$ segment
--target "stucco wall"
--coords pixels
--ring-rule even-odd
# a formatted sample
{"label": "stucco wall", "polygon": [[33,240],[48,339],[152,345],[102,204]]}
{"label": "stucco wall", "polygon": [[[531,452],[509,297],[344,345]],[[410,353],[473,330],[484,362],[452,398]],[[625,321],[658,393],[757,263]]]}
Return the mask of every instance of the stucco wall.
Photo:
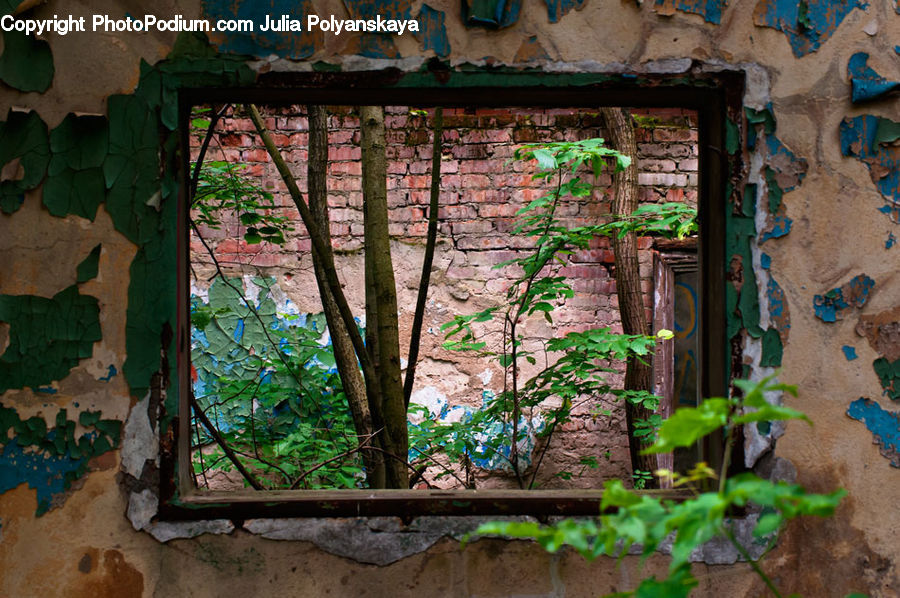
{"label": "stucco wall", "polygon": [[[877,116],[900,122],[900,112],[890,82],[900,80],[895,48],[900,41],[900,19],[894,2],[733,2],[644,1],[524,2],[516,19],[500,30],[464,27],[457,1],[430,2],[432,32],[418,38],[405,34],[389,44],[352,35],[316,34],[245,43],[223,37],[213,38],[226,50],[292,55],[297,61],[268,58],[254,66],[259,70],[303,68],[322,60],[348,70],[391,67],[417,69],[425,57],[446,50],[449,65],[516,66],[571,72],[687,72],[692,68],[737,70],[746,73],[744,137],[747,175],[739,184],[756,184],[757,219],[741,261],[751,263],[758,289],[740,304],[761,303],[757,320],[745,308],[736,337],[757,376],[781,361],[783,381],[799,385],[801,395],[790,404],[809,414],[815,426],[792,422],[777,443],[776,456],[792,462],[800,482],[817,491],[845,486],[850,494],[833,519],[793,523],[765,565],[787,589],[815,596],[839,596],[854,590],[887,597],[898,594],[898,417],[889,365],[897,361],[896,325],[900,291],[896,270],[898,159],[889,124],[876,140]],[[0,216],[0,294],[51,298],[76,283],[78,294],[97,298],[96,329],[75,334],[91,345],[90,356],[75,351],[76,366],[41,392],[11,387],[0,398],[19,420],[42,415],[52,428],[62,407],[76,437],[93,430],[92,445],[73,467],[71,453],[51,454],[31,472],[7,452],[0,459],[3,487],[0,503],[0,594],[15,595],[219,595],[236,592],[299,595],[587,596],[629,587],[638,579],[637,560],[584,562],[572,553],[549,556],[530,544],[481,540],[460,550],[454,540],[442,540],[389,566],[379,567],[332,555],[310,543],[268,540],[243,531],[161,543],[126,520],[127,499],[142,471],[119,450],[104,450],[97,438],[115,445],[116,427],[77,417],[82,411],[100,411],[103,420],[123,422],[150,384],[129,384],[142,369],[131,363],[141,345],[159,347],[160,322],[134,316],[159,304],[153,288],[129,292],[129,282],[143,275],[160,235],[130,220],[156,208],[141,204],[128,213],[110,199],[100,204],[94,218],[76,215],[80,208],[70,204],[59,218],[48,211],[40,188],[26,191],[20,208]],[[140,59],[155,65],[173,49],[175,34],[48,34],[55,70],[51,87],[41,94],[0,86],[0,116],[10,107],[34,109],[51,130],[70,112],[104,115],[120,108],[106,104],[110,94],[132,94],[140,79]],[[142,14],[221,15],[252,3],[202,3],[49,2],[34,9],[34,14]],[[702,595],[757,595],[763,591],[744,565],[697,565]],[[882,329],[871,341],[856,332],[860,316],[882,315]],[[305,2],[299,11],[347,15],[340,2]],[[421,5],[383,2],[380,11],[419,14]],[[48,491],[68,470],[75,479],[66,493]],[[81,265],[101,243],[96,277]],[[13,338],[9,325],[0,324],[0,348]],[[781,360],[772,358],[773,333],[784,347]],[[140,441],[138,427],[125,428],[125,442]],[[798,5],[808,7],[808,22],[798,25]]]}

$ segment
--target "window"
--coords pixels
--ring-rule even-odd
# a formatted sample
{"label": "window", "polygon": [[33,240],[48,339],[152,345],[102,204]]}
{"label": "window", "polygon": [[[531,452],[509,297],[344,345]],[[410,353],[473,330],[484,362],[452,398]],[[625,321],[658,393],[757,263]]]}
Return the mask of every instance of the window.
{"label": "window", "polygon": [[[346,400],[326,327],[308,233],[244,107],[261,96],[260,116],[308,200],[306,169],[311,154],[309,105],[322,106],[327,116],[327,177],[331,240],[343,286],[362,334],[366,334],[360,115],[343,89],[184,92],[181,97],[187,174],[202,150],[204,169],[184,177],[186,255],[182,275],[179,420],[177,450],[163,454],[173,486],[165,509],[171,514],[252,512],[266,503],[265,515],[596,513],[602,479],[632,475],[621,405],[602,397],[574,401],[553,396],[513,410],[496,406],[509,396],[511,348],[502,308],[517,277],[515,264],[493,269],[499,263],[527,256],[534,240],[514,233],[519,208],[554,190],[553,179],[533,179],[541,165],[534,160],[515,159],[515,148],[528,143],[584,141],[604,134],[597,104],[610,102],[633,106],[639,146],[641,202],[699,204],[701,242],[691,265],[645,238],[640,247],[645,305],[658,322],[675,320],[684,303],[676,292],[653,305],[654,279],[697,289],[693,353],[697,361],[695,395],[723,382],[724,364],[709,366],[709,355],[725,356],[723,326],[708,327],[710,299],[722,285],[722,233],[709,225],[722,215],[722,168],[709,140],[722,136],[718,91],[677,87],[667,90],[667,109],[640,107],[641,94],[625,89],[547,89],[449,90],[369,90],[366,100],[383,106],[389,232],[400,317],[400,354],[405,361],[427,227],[435,105],[444,107],[438,240],[407,426],[410,432],[405,456],[368,445]],[[546,350],[548,339],[592,328],[617,328],[614,261],[608,239],[599,237],[563,260],[554,275],[568,277],[574,294],[520,319],[526,331],[520,347],[518,385],[525,386],[562,353]],[[608,220],[611,177],[603,173],[587,195],[560,197],[555,214],[567,226],[587,226]],[[370,491],[368,453],[403,462],[411,488]],[[465,320],[482,352],[452,353],[443,344],[455,318],[487,313],[494,315]],[[666,359],[656,358],[657,379],[675,385]],[[620,371],[605,373],[612,386],[621,385]]]}

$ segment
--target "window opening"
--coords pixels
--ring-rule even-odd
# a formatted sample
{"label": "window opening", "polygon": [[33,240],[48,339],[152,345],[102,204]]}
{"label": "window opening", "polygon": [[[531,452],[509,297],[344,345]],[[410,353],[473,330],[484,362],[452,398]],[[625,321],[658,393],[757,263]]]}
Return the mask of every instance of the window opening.
{"label": "window opening", "polygon": [[[548,491],[584,493],[552,513],[591,508],[605,479],[624,478],[639,487],[645,482],[629,457],[622,393],[624,361],[612,351],[591,362],[608,387],[605,392],[560,396],[544,373],[568,351],[554,339],[598,329],[604,343],[620,330],[616,270],[609,229],[579,247],[566,247],[541,278],[569,284],[572,291],[547,295],[541,306],[514,319],[503,312],[522,295],[506,295],[512,285],[526,286],[522,258],[534,249],[536,235],[523,235],[515,228],[535,212],[519,212],[544,197],[555,206],[553,226],[586,227],[611,222],[612,170],[555,168],[546,155],[561,146],[526,145],[582,142],[607,136],[598,109],[551,105],[482,107],[450,102],[443,109],[438,237],[415,381],[405,424],[410,433],[404,454],[392,453],[360,431],[341,382],[315,275],[311,237],[243,103],[189,102],[190,193],[188,261],[190,367],[181,409],[178,501],[209,505],[223,501],[254,502],[250,490],[314,490],[290,495],[302,508],[277,509],[271,513],[315,514],[340,491],[362,513],[388,513],[400,502],[474,489],[492,505],[475,509],[430,502],[429,512],[508,512],[534,509]],[[654,391],[661,396],[660,414],[677,407],[679,399],[696,395],[702,322],[697,237],[665,244],[655,228],[638,231],[641,298],[653,332],[672,329],[676,338],[642,345],[633,337],[629,346],[654,362]],[[384,152],[390,245],[397,292],[402,370],[405,363],[426,235],[433,152],[435,107],[384,105]],[[329,104],[325,110],[330,245],[360,334],[367,337],[363,158],[359,108]],[[649,219],[672,216],[671,206],[697,207],[700,187],[699,112],[686,108],[628,109],[636,133],[639,206],[669,206]],[[260,119],[291,170],[305,201],[310,201],[310,105],[260,105]],[[394,487],[393,498],[368,502],[358,494],[372,488],[371,452],[403,462],[408,486]],[[511,350],[518,350],[516,381],[520,391],[546,387],[514,411],[510,404]],[[526,330],[515,347],[508,342],[511,318]],[[449,350],[460,344],[481,344],[474,353]],[[585,188],[565,188],[572,175],[584,179]],[[693,317],[692,333],[684,334],[683,319]],[[670,289],[662,299],[657,291],[663,279]],[[509,490],[531,490],[509,501]],[[193,168],[202,153],[202,169]]]}

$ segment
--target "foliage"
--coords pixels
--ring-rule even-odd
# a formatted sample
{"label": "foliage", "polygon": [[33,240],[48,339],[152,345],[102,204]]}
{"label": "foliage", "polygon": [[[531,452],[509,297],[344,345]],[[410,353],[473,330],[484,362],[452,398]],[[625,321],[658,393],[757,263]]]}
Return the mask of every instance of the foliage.
{"label": "foliage", "polygon": [[[243,237],[248,244],[257,244],[263,241],[280,245],[285,243],[285,233],[294,230],[286,216],[280,215],[272,194],[266,191],[251,177],[246,174],[247,164],[234,164],[226,160],[203,160],[192,199],[193,219],[194,224],[202,224],[211,229],[221,229],[223,214],[230,213],[246,228]],[[214,121],[202,116],[210,109],[196,109],[191,124],[192,133],[202,141],[206,135],[213,135]]]}
{"label": "foliage", "polygon": [[[804,515],[831,516],[846,492],[841,489],[828,494],[811,494],[799,485],[761,479],[750,472],[727,477],[729,459],[726,455],[718,480],[718,490],[701,492],[697,488],[717,476],[706,464],[701,463],[685,475],[662,471],[656,474],[672,477],[674,486],[689,488],[693,497],[681,502],[628,490],[618,479],[605,484],[599,520],[565,520],[550,526],[529,522],[492,522],[480,527],[476,533],[535,539],[547,551],[554,552],[568,544],[589,561],[603,554],[623,558],[632,546],[638,546],[645,559],[672,538],[669,576],[662,580],[647,578],[633,591],[614,595],[676,597],[686,596],[698,583],[691,573],[689,556],[702,544],[716,537],[725,537],[750,564],[776,596],[782,595],[759,566],[758,562],[736,538],[727,515],[741,507],[759,514],[753,532],[754,539],[769,545],[763,555],[773,546],[778,532],[788,520]],[[785,392],[796,396],[795,387],[773,382],[774,375],[757,382],[738,380],[734,383],[744,396],[708,399],[697,407],[681,407],[659,427],[657,440],[646,452],[666,452],[680,446],[691,446],[700,438],[722,428],[726,430],[728,456],[736,428],[746,423],[808,418],[798,411],[767,402],[764,393]]]}
{"label": "foliage", "polygon": [[[256,347],[245,342],[242,351],[233,345],[241,342],[234,340],[228,355],[238,353],[235,361],[217,369],[221,374],[203,388],[204,393],[195,398],[214,423],[218,433],[252,471],[257,472],[273,488],[296,486],[306,488],[355,488],[362,478],[362,467],[357,453],[358,441],[352,433],[354,428],[330,347],[322,342],[321,322],[315,319],[302,319],[279,313],[269,328],[270,339]],[[195,475],[203,476],[209,470],[229,471],[233,468],[220,447],[212,447],[214,439],[197,421],[193,421],[193,447],[211,447],[193,454]],[[244,338],[243,322],[229,305],[204,306],[205,312],[195,307],[192,314],[205,313],[208,320],[201,328],[207,339],[216,335],[233,340],[238,325]],[[293,321],[283,328],[276,324],[287,319]]]}
{"label": "foliage", "polygon": [[[610,385],[609,375],[621,371],[613,364],[650,355],[656,342],[653,336],[616,334],[609,327],[569,333],[562,337],[549,339],[544,346],[542,361],[548,364],[529,380],[521,381],[522,361],[535,366],[539,357],[525,347],[526,336],[523,332],[528,316],[539,315],[552,325],[554,311],[575,295],[568,279],[559,272],[576,250],[587,249],[590,241],[598,236],[623,235],[630,231],[683,236],[696,230],[696,211],[682,203],[643,206],[630,215],[615,215],[611,221],[589,226],[568,227],[556,214],[562,199],[589,197],[594,186],[581,177],[585,167],[596,179],[607,166],[619,172],[630,165],[630,157],[604,146],[603,138],[578,141],[524,145],[514,152],[513,160],[536,160],[539,170],[531,178],[552,182],[551,190],[518,211],[519,220],[512,233],[530,238],[534,248],[525,255],[499,264],[497,268],[513,266],[521,273],[507,291],[507,305],[492,307],[470,315],[458,315],[441,327],[447,336],[443,348],[460,351],[474,351],[495,357],[505,372],[504,390],[483,416],[501,423],[501,433],[481,444],[507,459],[522,488],[534,487],[538,464],[528,481],[523,472],[529,461],[518,453],[527,428],[519,425],[524,413],[540,412],[547,422],[538,435],[545,438],[542,451],[546,451],[554,430],[571,418],[573,409],[584,403],[593,403],[605,395],[656,409],[659,398],[645,391],[627,391]],[[502,343],[499,352],[488,351],[486,342],[477,337],[473,326],[491,322],[499,317],[502,322]],[[642,422],[641,434],[651,436],[658,420]],[[562,355],[551,363],[549,355]],[[571,472],[562,472],[563,477],[572,476]],[[600,409],[597,414],[610,412]]]}

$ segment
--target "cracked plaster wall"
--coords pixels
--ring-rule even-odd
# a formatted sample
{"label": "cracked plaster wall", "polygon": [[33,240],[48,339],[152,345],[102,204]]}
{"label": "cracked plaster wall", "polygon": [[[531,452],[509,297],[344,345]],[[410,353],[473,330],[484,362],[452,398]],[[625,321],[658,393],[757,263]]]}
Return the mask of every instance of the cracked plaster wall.
{"label": "cracked plaster wall", "polygon": [[[800,397],[790,404],[808,413],[816,426],[791,423],[777,444],[776,455],[794,463],[799,481],[820,492],[842,485],[851,493],[832,521],[810,520],[791,525],[767,565],[789,590],[817,596],[859,591],[887,597],[898,593],[898,470],[891,466],[891,416],[863,422],[862,409],[847,410],[862,396],[886,412],[899,411],[872,364],[895,356],[890,316],[877,343],[858,330],[859,317],[890,314],[900,303],[896,248],[885,241],[897,232],[896,218],[878,209],[897,197],[895,161],[881,162],[877,171],[856,152],[842,152],[840,129],[844,119],[870,115],[900,122],[900,108],[889,84],[878,85],[865,103],[852,103],[850,61],[860,51],[869,54],[867,66],[887,82],[900,80],[895,48],[900,42],[900,20],[892,3],[807,2],[809,24],[797,27],[799,2],[618,2],[595,0],[556,7],[555,17],[542,2],[523,1],[516,19],[501,30],[464,27],[456,1],[430,1],[428,7],[443,14],[427,42],[446,54],[451,64],[517,64],[553,71],[680,71],[696,63],[746,70],[748,85],[744,105],[758,111],[771,105],[778,140],[807,166],[800,184],[781,184],[783,215],[792,222],[789,234],[750,246],[758,286],[774,278],[781,293],[748,293],[745,306],[760,302],[760,321],[740,324],[762,332],[745,336],[745,356],[765,361],[765,331],[774,321],[773,302],[790,312],[789,333],[781,331],[783,380],[800,386]],[[460,550],[455,539],[437,539],[389,566],[375,567],[328,552],[351,552],[356,533],[337,549],[308,532],[296,541],[273,541],[238,530],[229,535],[205,535],[161,544],[126,520],[127,495],[117,482],[123,454],[115,449],[93,457],[59,506],[36,518],[38,494],[24,483],[0,495],[0,593],[10,595],[214,595],[270,589],[297,595],[507,595],[586,596],[628,587],[638,578],[637,561],[628,558],[618,570],[608,559],[588,565],[572,554],[547,555],[531,544],[482,539]],[[9,389],[0,399],[22,419],[42,415],[50,427],[61,407],[70,417],[90,409],[121,422],[141,396],[132,397],[123,375],[111,376],[110,364],[122,373],[125,357],[129,268],[137,247],[117,230],[103,204],[93,222],[74,214],[58,219],[41,206],[41,190],[27,192],[20,210],[0,216],[0,294],[51,297],[75,282],[77,266],[101,242],[97,277],[82,284],[80,292],[97,298],[102,338],[66,377],[52,384],[55,394]],[[132,92],[138,81],[140,58],[153,65],[169,53],[176,37],[170,34],[83,34],[48,38],[56,66],[51,87],[43,94],[0,86],[0,116],[13,106],[34,109],[52,130],[70,112],[106,114],[108,95]],[[425,41],[405,35],[386,48],[346,36],[325,35],[311,39],[302,56],[342,65],[345,70],[386,67],[418,68]],[[755,595],[763,590],[742,565],[697,565],[702,595]],[[828,323],[816,317],[814,299],[862,274],[875,281],[867,300]],[[50,2],[34,9],[41,17],[58,13],[123,15],[127,9],[108,1]],[[136,0],[126,6],[129,13],[200,15],[199,2],[146,3]],[[755,207],[771,206],[765,173],[756,172],[747,181],[756,183]],[[310,69],[309,62],[266,58],[257,68]],[[303,5],[322,14],[345,14],[341,3],[312,1]],[[389,536],[397,522],[374,522],[362,537]],[[757,465],[763,470],[784,468],[784,462],[764,454]],[[420,5],[378,3],[401,12],[421,10]],[[869,148],[890,156],[895,150],[890,142]],[[843,346],[853,347],[858,359],[846,360]],[[11,333],[0,328],[0,346],[5,346]],[[809,574],[811,561],[829,565]],[[407,541],[400,536],[385,543],[396,547]],[[654,557],[646,572],[665,565]],[[123,465],[137,468],[132,456]]]}

